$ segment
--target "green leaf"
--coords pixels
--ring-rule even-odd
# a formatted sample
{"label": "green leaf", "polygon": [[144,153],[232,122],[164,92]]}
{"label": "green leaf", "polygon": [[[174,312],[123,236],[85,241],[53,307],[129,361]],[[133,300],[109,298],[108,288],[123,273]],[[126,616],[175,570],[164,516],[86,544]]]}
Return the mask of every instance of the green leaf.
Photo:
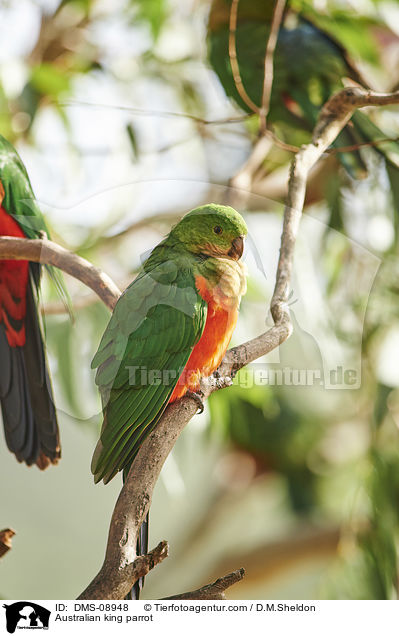
{"label": "green leaf", "polygon": [[167,13],[165,0],[132,0],[131,4],[137,11],[135,18],[136,20],[140,20],[149,24],[154,39],[155,41],[158,37],[165,21]]}
{"label": "green leaf", "polygon": [[128,123],[130,124],[127,124],[126,129],[132,149],[133,159],[135,162],[138,158],[139,152],[139,149],[136,134],[133,126],[132,123]]}
{"label": "green leaf", "polygon": [[60,69],[53,65],[46,63],[44,63],[32,68],[30,82],[32,87],[42,94],[58,97],[62,93],[68,92],[70,88],[70,78]]}

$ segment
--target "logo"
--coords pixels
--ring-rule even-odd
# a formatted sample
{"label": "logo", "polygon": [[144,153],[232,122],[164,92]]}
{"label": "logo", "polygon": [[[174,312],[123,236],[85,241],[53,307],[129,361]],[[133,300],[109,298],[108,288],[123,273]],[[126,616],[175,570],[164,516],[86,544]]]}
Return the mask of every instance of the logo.
{"label": "logo", "polygon": [[26,601],[20,601],[9,605],[5,604],[3,606],[6,612],[6,627],[8,632],[13,634],[17,628],[20,629],[48,629],[49,619],[51,612],[47,609],[35,603]]}

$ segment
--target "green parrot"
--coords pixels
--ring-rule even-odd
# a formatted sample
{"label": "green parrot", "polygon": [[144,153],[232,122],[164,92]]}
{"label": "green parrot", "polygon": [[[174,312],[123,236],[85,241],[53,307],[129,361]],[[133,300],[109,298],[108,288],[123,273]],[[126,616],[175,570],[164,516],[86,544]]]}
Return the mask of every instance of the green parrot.
{"label": "green parrot", "polygon": [[[336,92],[344,87],[342,79],[347,77],[364,86],[365,82],[351,63],[345,50],[336,40],[315,24],[317,14],[309,8],[307,15],[299,14],[290,8],[286,11],[280,28],[274,56],[274,73],[268,122],[278,127],[279,132],[287,142],[300,144],[308,142],[322,105]],[[237,59],[243,84],[249,97],[260,107],[262,100],[265,52],[275,3],[270,0],[240,0],[238,4],[236,36]],[[209,17],[208,34],[210,61],[220,80],[227,95],[245,110],[251,112],[238,93],[234,81],[229,58],[229,19],[232,0],[213,0]],[[350,146],[365,142],[379,140],[387,136],[362,111],[357,111],[335,142],[334,147]],[[367,169],[359,150],[338,154],[339,159],[351,176],[359,178],[367,175]],[[398,169],[393,155],[399,155],[399,144],[391,141],[374,147],[397,173]],[[369,37],[366,31],[363,37]]]}
{"label": "green parrot", "polygon": [[[246,270],[241,261],[247,227],[241,215],[231,207],[209,204],[195,209],[185,215],[164,240],[154,248],[136,278],[119,298],[91,366],[97,368],[96,381],[101,393],[103,412],[103,427],[92,461],[92,470],[96,483],[102,479],[107,484],[120,470],[126,476],[142,443],[156,425],[168,404],[188,394],[199,400],[200,379],[212,375],[219,365],[226,351],[236,324],[240,300],[246,289]],[[136,554],[146,553],[148,540],[148,524],[143,524]],[[133,593],[138,597],[140,584]]]}

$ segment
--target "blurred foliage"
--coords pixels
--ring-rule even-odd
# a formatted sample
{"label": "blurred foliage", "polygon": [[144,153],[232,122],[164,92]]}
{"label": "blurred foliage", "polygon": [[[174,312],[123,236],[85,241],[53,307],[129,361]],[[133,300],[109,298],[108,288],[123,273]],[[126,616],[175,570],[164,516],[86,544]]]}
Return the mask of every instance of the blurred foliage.
{"label": "blurred foliage", "polygon": [[309,514],[317,504],[317,498],[315,490],[316,476],[309,468],[307,461],[310,448],[320,441],[323,434],[323,422],[312,414],[301,409],[296,410],[294,406],[275,390],[260,387],[242,388],[238,386],[228,398],[222,393],[214,394],[210,400],[212,430],[221,434],[223,438],[256,457],[258,471],[277,471],[285,476],[293,510],[300,514]]}
{"label": "blurred foliage", "polygon": [[[251,594],[317,594],[322,598],[396,598],[399,494],[399,375],[397,371],[399,299],[398,274],[399,189],[394,145],[388,143],[376,150],[366,147],[348,155],[344,169],[334,155],[325,158],[309,182],[305,220],[315,218],[322,229],[310,226],[309,242],[298,250],[293,302],[299,299],[294,336],[281,348],[279,365],[270,359],[268,368],[321,369],[319,341],[327,341],[338,360],[350,361],[362,345],[362,383],[356,390],[331,390],[318,386],[246,386],[244,372],[235,380],[235,387],[212,395],[206,432],[198,418],[191,423],[164,471],[153,515],[154,535],[176,534],[176,556],[148,578],[147,591],[159,576],[179,590],[183,575],[191,574],[187,590],[211,579],[217,555],[234,554],[236,568],[250,556],[263,566],[262,576],[254,574]],[[226,200],[226,186],[248,157],[258,133],[258,118],[245,113],[231,79],[225,32],[215,50],[208,21],[210,8],[221,7],[225,23],[227,0],[178,2],[170,0],[63,0],[59,2],[25,2],[32,41],[27,47],[23,21],[19,16],[20,43],[7,58],[7,45],[0,60],[0,130],[21,152],[52,229],[52,236],[105,270],[123,288],[138,270],[141,254],[159,241],[182,211],[211,199]],[[295,80],[299,110],[279,113],[269,122],[280,139],[297,146],[307,140],[321,101],[341,84],[341,74],[356,76],[354,68],[377,90],[390,90],[399,84],[399,44],[396,3],[293,0],[288,5],[343,46],[339,59],[314,57],[316,76],[307,77],[304,64]],[[91,434],[87,447],[92,447],[100,424],[99,402],[89,365],[109,316],[107,310],[74,281],[67,280],[76,306],[74,323],[61,308],[44,319],[58,407],[77,423],[67,435]],[[280,234],[281,210],[292,153],[274,144],[258,171],[244,209],[270,278],[265,282],[254,265],[251,270],[250,291],[243,303],[237,339],[244,340],[261,332],[272,287],[277,246],[272,237]],[[278,539],[293,547],[305,526],[321,537],[326,528],[340,537],[322,564],[322,575],[309,591],[302,591],[304,574],[293,556],[287,570],[298,586],[281,588],[275,567],[257,557]],[[254,11],[245,35],[258,46],[238,51],[245,84],[257,99],[262,89],[263,50],[267,28],[259,15],[273,4],[240,0],[241,9]],[[368,137],[399,137],[398,108],[367,110],[376,127],[367,128]],[[4,24],[14,23],[12,3],[0,7]],[[287,54],[290,68],[299,68],[301,60],[295,48]],[[66,493],[81,490],[68,473],[63,484]],[[48,285],[42,301],[48,308],[58,302]],[[349,142],[364,140],[365,120],[360,135],[347,128]],[[366,167],[361,179],[352,179],[351,166]],[[83,475],[89,472],[90,456],[83,459]],[[205,549],[198,549],[201,537],[211,537]],[[332,68],[335,81],[324,83]]]}
{"label": "blurred foliage", "polygon": [[141,21],[150,24],[152,34],[155,40],[159,35],[167,15],[167,10],[165,0],[132,0],[131,5],[134,10],[134,21]]}

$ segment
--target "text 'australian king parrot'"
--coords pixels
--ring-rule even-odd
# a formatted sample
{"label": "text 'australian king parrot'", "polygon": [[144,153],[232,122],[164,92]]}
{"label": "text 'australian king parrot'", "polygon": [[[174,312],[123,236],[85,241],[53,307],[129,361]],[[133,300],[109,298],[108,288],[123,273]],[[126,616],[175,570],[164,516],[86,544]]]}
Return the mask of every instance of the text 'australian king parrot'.
{"label": "text 'australian king parrot'", "polygon": [[[40,280],[41,265],[23,260],[0,260],[0,402],[7,446],[20,462],[24,462],[29,466],[35,464],[42,470],[60,459],[60,446],[58,426],[37,309],[37,296]],[[0,136],[0,235],[35,239],[48,234],[44,219],[35,200],[25,167],[15,149],[4,137]],[[60,275],[49,266],[50,273],[60,289],[61,285]]]}
{"label": "text 'australian king parrot'", "polygon": [[[246,289],[246,270],[241,260],[247,228],[242,216],[231,207],[210,204],[195,209],[185,215],[164,240],[154,248],[135,279],[119,299],[92,363],[93,368],[97,368],[96,381],[101,393],[103,409],[103,427],[92,461],[92,470],[96,483],[102,479],[106,483],[122,470],[126,476],[143,441],[154,428],[168,404],[190,392],[199,392],[201,378],[210,376],[218,367],[226,351],[236,324],[240,300]],[[143,524],[137,554],[147,553],[148,531],[147,524]],[[136,584],[133,590],[137,599],[140,585]]]}

